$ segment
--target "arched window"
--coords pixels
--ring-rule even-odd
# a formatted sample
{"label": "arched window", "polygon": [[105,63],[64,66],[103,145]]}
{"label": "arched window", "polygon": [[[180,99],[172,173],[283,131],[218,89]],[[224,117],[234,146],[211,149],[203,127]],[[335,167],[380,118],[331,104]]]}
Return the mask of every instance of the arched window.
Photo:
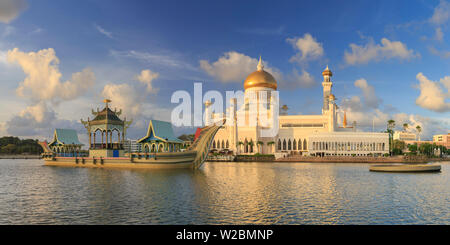
{"label": "arched window", "polygon": [[298,150],[302,150],[302,146],[301,139],[299,139],[298,142]]}
{"label": "arched window", "polygon": [[293,150],[297,150],[297,146],[295,138],[293,141],[293,147],[292,145]]}
{"label": "arched window", "polygon": [[217,142],[213,141],[213,146],[211,147],[216,148],[216,143]]}
{"label": "arched window", "polygon": [[284,150],[288,149],[286,147],[286,141],[284,138],[283,143],[283,150]]}
{"label": "arched window", "polygon": [[224,140],[222,140],[222,146],[221,144],[223,150],[224,147],[225,148]]}
{"label": "arched window", "polygon": [[154,144],[152,144],[151,148],[151,152],[154,153],[156,152],[156,145]]}
{"label": "arched window", "polygon": [[303,150],[307,150],[307,143],[306,139],[304,139],[303,144]]}
{"label": "arched window", "polygon": [[291,141],[289,138],[288,143],[288,150],[289,150],[293,149],[291,147]]}
{"label": "arched window", "polygon": [[227,139],[226,144],[226,148],[229,149],[229,141]]}
{"label": "arched window", "polygon": [[277,146],[278,144],[277,149],[279,150],[283,149],[281,147],[281,141],[282,140],[278,139],[278,143]]}

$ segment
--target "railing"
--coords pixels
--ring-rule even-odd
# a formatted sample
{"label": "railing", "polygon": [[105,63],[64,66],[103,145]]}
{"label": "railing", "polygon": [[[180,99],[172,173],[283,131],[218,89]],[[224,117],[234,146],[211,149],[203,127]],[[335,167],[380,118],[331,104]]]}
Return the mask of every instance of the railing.
{"label": "railing", "polygon": [[124,149],[123,144],[119,143],[102,144],[95,143],[97,144],[91,144],[90,150],[91,149],[95,150],[98,149],[105,149],[120,150]]}

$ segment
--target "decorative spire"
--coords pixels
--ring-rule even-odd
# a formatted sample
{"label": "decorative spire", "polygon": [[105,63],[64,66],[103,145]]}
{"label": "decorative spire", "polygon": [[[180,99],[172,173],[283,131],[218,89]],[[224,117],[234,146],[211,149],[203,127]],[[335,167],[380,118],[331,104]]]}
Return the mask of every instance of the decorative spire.
{"label": "decorative spire", "polygon": [[260,55],[259,61],[257,66],[257,70],[260,71],[262,71],[264,67],[263,63],[262,65],[262,60]]}

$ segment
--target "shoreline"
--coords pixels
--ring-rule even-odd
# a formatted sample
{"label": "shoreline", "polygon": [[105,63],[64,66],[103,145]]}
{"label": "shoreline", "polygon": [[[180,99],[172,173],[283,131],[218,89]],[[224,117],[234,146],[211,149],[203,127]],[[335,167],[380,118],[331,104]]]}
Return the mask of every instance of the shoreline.
{"label": "shoreline", "polygon": [[0,159],[41,159],[41,156],[39,155],[0,155]]}

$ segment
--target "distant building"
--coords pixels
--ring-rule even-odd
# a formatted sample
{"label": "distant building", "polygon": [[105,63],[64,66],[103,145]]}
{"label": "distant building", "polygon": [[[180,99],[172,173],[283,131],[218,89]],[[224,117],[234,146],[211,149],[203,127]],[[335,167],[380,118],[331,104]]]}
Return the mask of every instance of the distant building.
{"label": "distant building", "polygon": [[172,123],[168,122],[156,120],[151,120],[147,131],[147,135],[137,141],[141,146],[142,152],[171,152],[180,151],[184,142],[176,137],[173,132]]}
{"label": "distant building", "polygon": [[435,145],[440,145],[445,146],[448,150],[450,147],[450,133],[442,135],[434,135],[433,138],[433,143],[437,144]]}
{"label": "distant building", "polygon": [[416,141],[416,134],[412,133],[399,131],[395,131],[393,135],[393,139],[395,140],[406,141]]}
{"label": "distant building", "polygon": [[80,152],[81,148],[84,145],[79,141],[78,136],[76,130],[70,129],[55,129],[53,139],[48,145],[50,149],[58,155],[61,156],[72,157],[76,155]]}
{"label": "distant building", "polygon": [[138,140],[127,139],[125,142],[124,147],[125,152],[130,153],[137,152],[141,152],[141,144],[138,143]]}

